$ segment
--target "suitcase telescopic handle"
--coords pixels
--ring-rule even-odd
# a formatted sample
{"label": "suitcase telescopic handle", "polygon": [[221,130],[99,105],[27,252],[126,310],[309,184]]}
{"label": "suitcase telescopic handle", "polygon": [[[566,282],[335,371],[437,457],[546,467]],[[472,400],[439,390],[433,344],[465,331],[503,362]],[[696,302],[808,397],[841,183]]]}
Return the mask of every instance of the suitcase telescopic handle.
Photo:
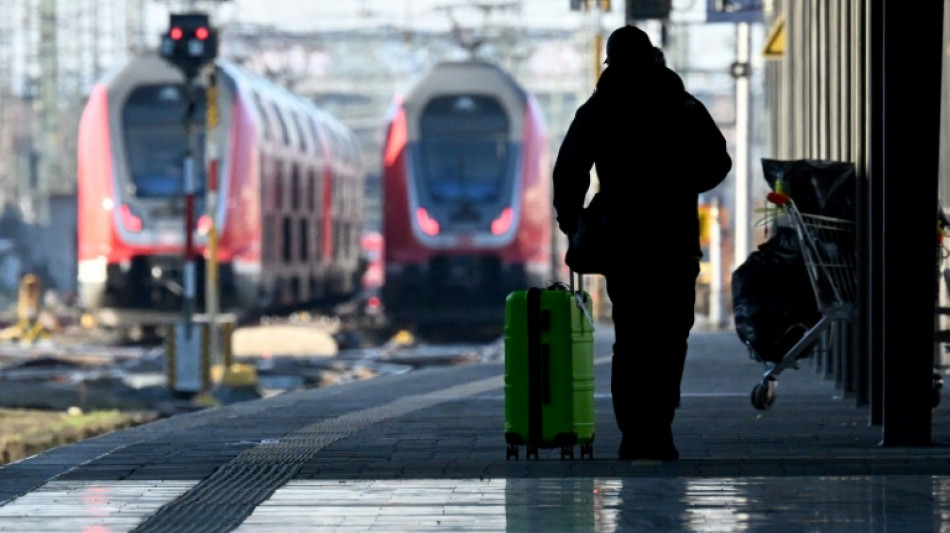
{"label": "suitcase telescopic handle", "polygon": [[570,271],[569,274],[569,280],[570,290],[575,293],[575,275],[577,278],[577,291],[583,293],[583,276],[581,273]]}
{"label": "suitcase telescopic handle", "polygon": [[[583,274],[578,272],[570,271],[569,274],[569,282],[570,290],[573,294],[578,306],[586,317],[591,328],[594,329],[594,321],[589,309],[588,308],[589,302],[583,286]],[[574,278],[576,274],[577,280],[577,289],[575,290]]]}

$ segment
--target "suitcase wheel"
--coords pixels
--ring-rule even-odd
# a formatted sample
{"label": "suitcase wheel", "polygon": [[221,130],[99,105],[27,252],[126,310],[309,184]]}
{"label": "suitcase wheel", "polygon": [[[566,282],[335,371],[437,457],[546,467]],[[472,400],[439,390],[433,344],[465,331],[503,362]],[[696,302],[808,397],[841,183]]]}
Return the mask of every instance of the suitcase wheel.
{"label": "suitcase wheel", "polygon": [[534,446],[527,446],[526,449],[526,458],[529,458],[533,455],[536,461],[537,460],[539,459],[538,451],[539,453],[538,447]]}
{"label": "suitcase wheel", "polygon": [[561,459],[563,460],[567,458],[574,459],[574,447],[571,445],[562,445],[561,448]]}
{"label": "suitcase wheel", "polygon": [[581,445],[581,451],[580,456],[582,459],[586,457],[593,460],[593,443],[588,443]]}

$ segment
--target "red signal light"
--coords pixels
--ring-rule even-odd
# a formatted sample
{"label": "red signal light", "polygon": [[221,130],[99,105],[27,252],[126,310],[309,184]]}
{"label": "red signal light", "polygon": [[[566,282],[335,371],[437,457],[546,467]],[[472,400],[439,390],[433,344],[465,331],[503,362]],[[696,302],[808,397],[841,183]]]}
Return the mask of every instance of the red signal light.
{"label": "red signal light", "polygon": [[367,301],[368,307],[372,309],[380,309],[382,304],[380,298],[376,296],[371,296]]}
{"label": "red signal light", "polygon": [[169,35],[171,39],[176,41],[181,39],[183,36],[183,30],[179,27],[172,27],[169,32]]}
{"label": "red signal light", "polygon": [[204,27],[198,27],[195,31],[195,37],[200,40],[205,41],[209,36],[209,32],[208,28]]}

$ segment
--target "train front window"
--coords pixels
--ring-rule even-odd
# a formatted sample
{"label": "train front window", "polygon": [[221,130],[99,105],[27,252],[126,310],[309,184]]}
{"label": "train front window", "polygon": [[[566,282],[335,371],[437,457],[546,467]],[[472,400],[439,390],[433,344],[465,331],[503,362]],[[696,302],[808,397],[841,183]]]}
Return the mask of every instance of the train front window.
{"label": "train front window", "polygon": [[509,167],[508,117],[496,98],[490,96],[472,95],[453,95],[434,98],[426,106],[420,118],[421,138],[419,147],[421,183],[431,199],[435,201],[454,201],[489,202],[496,201],[502,193],[505,181],[504,177]]}
{"label": "train front window", "polygon": [[[162,85],[140,86],[130,94],[122,110],[123,137],[130,178],[129,188],[137,197],[152,198],[184,195],[184,160],[188,150],[189,141],[185,125],[187,106],[183,85]],[[203,91],[196,91],[194,107],[189,116],[197,136],[197,151],[194,155],[197,184],[196,193],[203,193],[205,180],[204,162],[204,143],[205,99]]]}

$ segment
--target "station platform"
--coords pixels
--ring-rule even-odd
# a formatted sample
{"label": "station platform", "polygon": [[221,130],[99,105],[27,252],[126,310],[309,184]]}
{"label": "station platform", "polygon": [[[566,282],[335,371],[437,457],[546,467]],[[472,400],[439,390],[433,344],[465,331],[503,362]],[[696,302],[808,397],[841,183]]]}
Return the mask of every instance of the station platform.
{"label": "station platform", "polygon": [[778,398],[768,411],[758,411],[750,401],[750,393],[764,371],[731,331],[693,331],[674,434],[681,457],[676,461],[620,461],[616,455],[620,436],[615,427],[609,393],[610,325],[597,325],[595,348],[597,419],[593,458],[562,459],[559,450],[542,450],[538,459],[507,459],[504,437],[503,346],[485,353],[478,362],[433,367],[182,414],[61,447],[0,468],[0,531],[28,532],[242,532],[343,531],[618,532],[760,531],[805,532],[936,532],[950,529],[950,408],[940,404],[934,410],[932,447],[882,447],[880,427],[869,425],[869,413],[804,360],[801,369],[787,369],[778,376]]}

